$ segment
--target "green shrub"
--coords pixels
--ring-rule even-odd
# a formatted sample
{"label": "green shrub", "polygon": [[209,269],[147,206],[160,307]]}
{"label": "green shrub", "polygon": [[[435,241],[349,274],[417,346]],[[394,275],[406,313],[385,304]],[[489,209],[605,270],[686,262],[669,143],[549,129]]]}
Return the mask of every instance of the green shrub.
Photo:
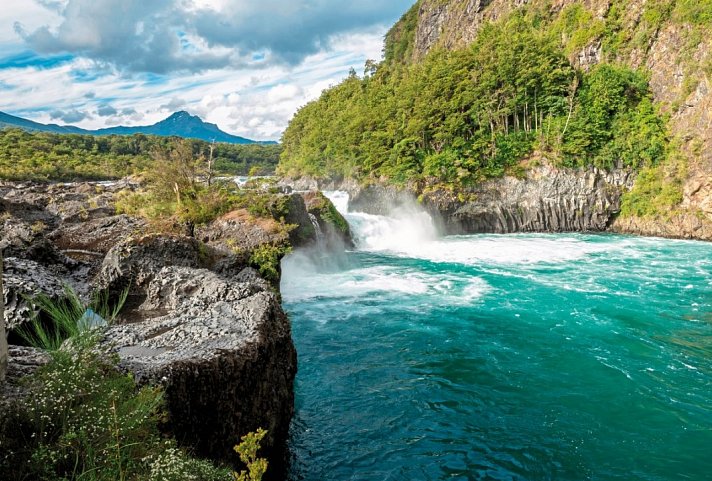
{"label": "green shrub", "polygon": [[14,412],[13,419],[0,424],[0,428],[13,430],[10,437],[0,432],[0,439],[24,440],[18,445],[3,446],[4,452],[0,459],[0,469],[9,481],[31,479],[51,481],[81,480],[86,481],[142,480],[157,481],[228,481],[232,477],[228,469],[216,467],[210,462],[193,458],[177,447],[174,441],[163,437],[158,427],[163,418],[163,397],[160,388],[146,386],[138,389],[132,376],[123,373],[117,368],[118,357],[97,344],[98,333],[83,333],[51,354],[51,361],[25,380],[30,401]]}
{"label": "green shrub", "polygon": [[110,299],[108,291],[98,291],[94,293],[88,303],[84,303],[70,286],[65,286],[64,297],[56,301],[43,294],[27,299],[29,303],[35,306],[38,310],[29,323],[24,324],[17,329],[17,333],[28,345],[50,351],[57,351],[64,341],[71,338],[81,339],[82,335],[92,328],[96,315],[109,325],[116,319],[126,300],[128,293],[128,289],[124,290],[116,299]]}
{"label": "green shrub", "polygon": [[252,253],[249,260],[250,264],[259,271],[262,276],[269,281],[275,283],[279,282],[280,274],[280,260],[292,249],[284,246],[277,246],[269,244],[262,244],[255,249]]}
{"label": "green shrub", "polygon": [[683,200],[683,186],[688,174],[688,158],[690,154],[682,151],[679,139],[675,139],[668,148],[665,159],[656,165],[648,166],[640,170],[631,191],[625,194],[622,199],[621,217],[642,217],[667,218],[674,214]]}
{"label": "green shrub", "polygon": [[268,465],[267,460],[257,456],[261,441],[268,432],[260,428],[254,433],[249,433],[241,438],[241,443],[234,447],[234,451],[239,454],[240,459],[247,467],[247,471],[242,471],[233,475],[235,481],[260,481],[266,472]]}
{"label": "green shrub", "polygon": [[[188,143],[195,157],[209,151],[210,145],[206,142],[198,140],[185,140],[174,137],[161,137],[138,134],[130,136],[99,136],[68,134],[32,133],[14,128],[0,129],[0,178],[19,180],[89,180],[110,179],[139,174],[152,167],[154,160],[152,154],[158,150],[170,150],[183,143]],[[254,167],[265,173],[273,172],[281,152],[281,146],[256,144],[236,145],[222,143],[214,145],[214,171],[221,175],[245,175]]]}

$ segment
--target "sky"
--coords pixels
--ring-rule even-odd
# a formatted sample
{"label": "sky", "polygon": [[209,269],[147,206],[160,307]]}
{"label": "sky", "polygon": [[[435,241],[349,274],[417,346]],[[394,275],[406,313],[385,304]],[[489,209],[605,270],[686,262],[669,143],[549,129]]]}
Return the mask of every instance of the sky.
{"label": "sky", "polygon": [[122,125],[147,125],[160,121],[176,111],[185,110],[217,125],[226,132],[257,140],[278,140],[297,109],[346,77],[351,67],[361,74],[366,59],[381,60],[383,35],[415,0],[173,0],[0,0],[0,111],[43,123],[69,124],[91,129]]}

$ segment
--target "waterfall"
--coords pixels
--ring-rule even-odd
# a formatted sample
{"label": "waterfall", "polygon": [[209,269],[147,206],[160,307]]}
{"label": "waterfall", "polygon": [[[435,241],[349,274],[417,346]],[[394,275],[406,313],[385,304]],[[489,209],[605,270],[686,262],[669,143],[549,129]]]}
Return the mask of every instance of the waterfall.
{"label": "waterfall", "polygon": [[308,213],[309,218],[314,228],[318,247],[319,246],[323,246],[325,238],[323,232],[316,216],[312,213]]}
{"label": "waterfall", "polygon": [[341,191],[331,191],[327,192],[324,192],[324,194],[332,203],[336,208],[342,215],[346,216],[349,210],[348,205],[350,198],[349,192]]}
{"label": "waterfall", "polygon": [[400,206],[391,210],[388,216],[367,214],[360,212],[348,212],[349,193],[341,191],[333,191],[324,193],[348,222],[358,248],[364,251],[385,251],[408,254],[421,249],[423,245],[430,243],[438,239],[438,233],[431,216],[415,203],[409,206]]}

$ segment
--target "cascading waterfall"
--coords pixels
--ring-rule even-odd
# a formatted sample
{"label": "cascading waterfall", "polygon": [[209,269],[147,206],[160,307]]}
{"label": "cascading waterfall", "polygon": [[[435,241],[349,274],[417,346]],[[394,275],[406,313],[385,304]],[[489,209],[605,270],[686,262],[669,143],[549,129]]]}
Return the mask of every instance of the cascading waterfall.
{"label": "cascading waterfall", "polygon": [[314,214],[308,212],[308,216],[314,228],[318,247],[319,246],[323,246],[325,241],[324,235],[318,220]]}
{"label": "cascading waterfall", "polygon": [[316,262],[298,250],[283,261],[282,295],[293,324],[293,334],[300,358],[296,384],[297,410],[292,428],[293,478],[301,480],[590,479],[652,480],[705,479],[712,470],[709,448],[712,443],[712,364],[710,360],[712,332],[712,244],[608,235],[558,234],[487,235],[439,237],[430,217],[416,206],[394,210],[389,217],[348,212],[348,194],[330,191],[327,195],[350,224],[358,247],[339,263]]}
{"label": "cascading waterfall", "polygon": [[438,238],[438,234],[431,216],[416,205],[402,206],[392,209],[388,216],[370,214],[358,212],[349,212],[348,207],[349,197],[348,193],[341,191],[333,191],[324,193],[349,223],[358,248],[364,251],[388,251],[396,253],[412,254],[421,249],[423,245],[430,243]]}

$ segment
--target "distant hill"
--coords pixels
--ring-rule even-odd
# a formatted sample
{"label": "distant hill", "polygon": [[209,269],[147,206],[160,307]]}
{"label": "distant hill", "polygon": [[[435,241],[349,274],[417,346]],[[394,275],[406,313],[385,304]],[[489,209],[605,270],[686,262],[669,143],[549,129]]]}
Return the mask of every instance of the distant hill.
{"label": "distant hill", "polygon": [[184,111],[180,111],[155,124],[146,126],[128,127],[120,126],[96,130],[87,130],[72,126],[63,126],[55,124],[42,124],[0,112],[0,128],[15,127],[30,131],[48,132],[63,134],[108,135],[126,135],[141,134],[161,136],[174,136],[186,138],[235,144],[245,144],[262,143],[271,144],[275,142],[260,142],[229,134],[219,129],[217,125],[205,122],[201,119]]}
{"label": "distant hill", "polygon": [[42,124],[25,119],[0,112],[0,128],[11,127],[17,127],[29,131],[38,132],[36,131],[66,134],[90,134],[91,132],[83,129],[71,126],[62,126],[55,124]]}

